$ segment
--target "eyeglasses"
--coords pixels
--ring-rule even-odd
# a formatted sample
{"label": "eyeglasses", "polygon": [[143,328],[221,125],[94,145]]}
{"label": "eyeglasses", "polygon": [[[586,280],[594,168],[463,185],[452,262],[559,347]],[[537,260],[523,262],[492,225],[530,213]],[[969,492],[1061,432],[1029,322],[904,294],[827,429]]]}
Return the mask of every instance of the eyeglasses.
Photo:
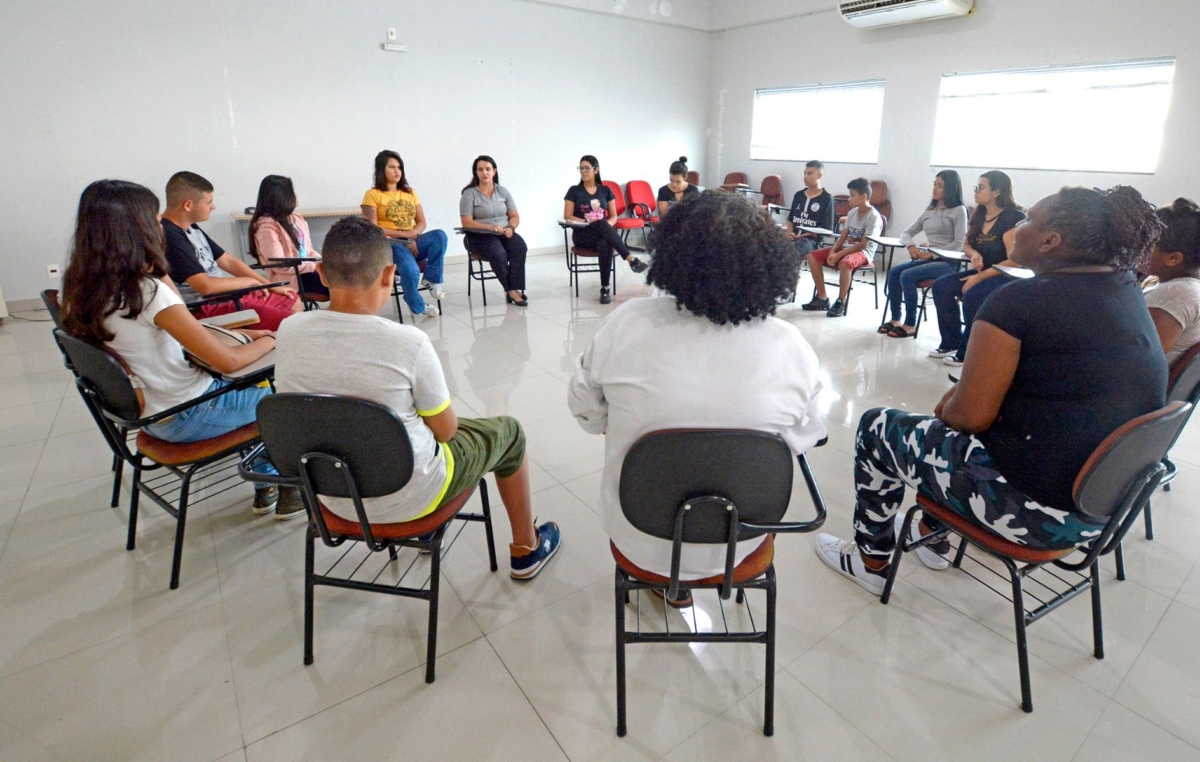
{"label": "eyeglasses", "polygon": [[979,185],[975,185],[973,188],[974,192],[979,193],[977,192],[987,191],[991,190],[990,187]]}
{"label": "eyeglasses", "polygon": [[594,171],[594,168],[590,166],[584,165],[582,165],[576,168],[581,172],[586,171]]}

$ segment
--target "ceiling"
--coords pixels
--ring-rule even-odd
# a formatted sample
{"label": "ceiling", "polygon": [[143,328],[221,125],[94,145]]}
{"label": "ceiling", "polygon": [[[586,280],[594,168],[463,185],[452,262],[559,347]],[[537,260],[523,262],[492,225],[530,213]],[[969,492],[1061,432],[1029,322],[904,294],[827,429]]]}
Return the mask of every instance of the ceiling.
{"label": "ceiling", "polygon": [[[719,31],[789,18],[821,11],[834,11],[838,0],[670,0],[666,3],[661,0],[522,0],[526,2],[565,7],[580,10],[705,31]],[[669,6],[669,15],[663,15]]]}

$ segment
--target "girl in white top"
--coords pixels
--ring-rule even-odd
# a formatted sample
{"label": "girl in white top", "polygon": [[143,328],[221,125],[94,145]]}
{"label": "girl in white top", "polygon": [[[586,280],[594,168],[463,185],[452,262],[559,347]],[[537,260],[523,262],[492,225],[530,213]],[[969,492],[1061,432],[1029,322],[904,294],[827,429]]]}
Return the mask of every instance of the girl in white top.
{"label": "girl in white top", "polygon": [[[223,344],[189,313],[166,270],[156,194],[142,186],[125,181],[104,180],[91,183],[81,195],[72,255],[64,277],[62,317],[65,330],[73,336],[105,346],[119,356],[143,387],[143,417],[155,415],[227,385],[187,362],[184,349],[221,372],[233,372],[259,359],[275,346],[273,332],[243,330],[253,341],[232,348]],[[254,421],[256,404],[269,390],[258,386],[226,393],[145,428],[148,434],[172,442],[202,441],[232,431]],[[275,505],[263,500],[271,490],[264,485],[256,496],[256,512],[266,513]]]}
{"label": "girl in white top", "polygon": [[[821,388],[816,354],[795,326],[772,316],[778,299],[789,294],[797,279],[800,258],[784,233],[773,228],[753,203],[737,195],[708,191],[664,217],[647,282],[667,292],[664,297],[631,300],[612,312],[578,360],[568,394],[570,409],[586,432],[607,435],[600,498],[604,527],[623,555],[639,567],[666,575],[671,567],[671,542],[640,533],[624,516],[617,497],[621,465],[632,443],[651,431],[675,428],[737,428],[779,433],[795,453],[803,453],[827,434],[816,403]],[[704,578],[724,571],[725,546],[686,544],[681,557],[681,579]],[[740,562],[763,542],[761,537],[737,544],[736,561]]]}
{"label": "girl in white top", "polygon": [[1200,210],[1195,202],[1180,197],[1170,206],[1159,209],[1157,215],[1166,227],[1151,254],[1149,273],[1156,278],[1158,285],[1146,293],[1146,301],[1169,364],[1173,363],[1193,346],[1200,342]]}

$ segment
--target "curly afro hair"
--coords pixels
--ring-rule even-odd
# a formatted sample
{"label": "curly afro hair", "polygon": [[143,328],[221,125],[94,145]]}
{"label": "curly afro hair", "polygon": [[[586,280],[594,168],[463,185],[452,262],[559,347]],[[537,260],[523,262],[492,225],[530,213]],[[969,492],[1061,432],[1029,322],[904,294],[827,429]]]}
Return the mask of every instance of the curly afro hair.
{"label": "curly afro hair", "polygon": [[1155,209],[1137,190],[1129,186],[1118,186],[1106,191],[1076,187],[1065,187],[1054,196],[1046,227],[1060,233],[1066,246],[1081,255],[1080,263],[1110,265],[1120,270],[1134,270],[1146,264],[1150,253],[1165,227],[1156,214]]}
{"label": "curly afro hair", "polygon": [[742,196],[713,190],[705,192],[676,204],[650,237],[654,255],[647,280],[674,296],[678,306],[720,325],[763,319],[775,313],[777,301],[791,293],[797,283],[801,258],[785,233],[777,229],[757,204]]}

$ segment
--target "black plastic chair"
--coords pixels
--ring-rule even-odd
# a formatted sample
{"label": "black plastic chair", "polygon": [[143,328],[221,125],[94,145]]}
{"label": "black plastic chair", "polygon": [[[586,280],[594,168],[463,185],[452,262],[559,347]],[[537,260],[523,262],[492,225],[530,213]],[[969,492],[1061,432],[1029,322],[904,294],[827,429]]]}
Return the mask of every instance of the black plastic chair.
{"label": "black plastic chair", "polygon": [[[484,523],[491,571],[498,570],[486,481],[478,482],[482,506],[480,514],[461,511],[476,487],[455,496],[426,516],[398,523],[371,523],[362,499],[389,495],[403,488],[413,476],[413,450],[403,423],[392,410],[375,402],[343,396],[287,393],[268,396],[258,404],[257,414],[264,447],[278,471],[278,477],[249,472],[248,466],[259,453],[260,448],[243,459],[242,478],[300,488],[308,512],[309,524],[306,535],[304,665],[313,664],[313,626],[314,586],[322,585],[422,599],[429,602],[426,683],[434,682],[441,560],[448,547],[441,542],[452,519]],[[382,570],[370,582],[354,578],[358,566],[346,578],[330,575],[337,563],[321,575],[315,572],[315,541],[318,535],[326,546],[337,547],[349,541],[364,544],[371,553],[387,551],[392,562],[398,560],[397,547],[411,547],[430,554],[431,564],[427,587],[403,586],[407,571],[395,585],[377,582]],[[352,499],[357,520],[349,520],[332,512],[319,500],[318,495]]]}
{"label": "black plastic chair", "polygon": [[486,308],[487,303],[486,288],[486,281],[498,279],[487,260],[484,256],[472,250],[470,243],[471,239],[465,237],[469,233],[479,235],[496,235],[483,230],[469,230],[463,227],[453,228],[457,234],[464,235],[464,244],[468,254],[468,295],[470,299],[472,288],[472,281],[477,279],[481,284],[481,288],[483,304]]}
{"label": "black plastic chair", "polygon": [[[671,571],[641,569],[626,558],[615,544],[610,544],[615,561],[616,647],[618,736],[626,735],[626,693],[625,646],[634,643],[693,642],[764,643],[766,647],[764,735],[773,735],[775,656],[776,585],[773,564],[774,534],[811,532],[823,526],[827,510],[804,454],[797,456],[817,515],[808,522],[781,522],[792,494],[793,455],[781,436],[757,431],[717,429],[654,431],[639,439],[629,450],[622,464],[619,493],[622,512],[634,527],[650,536],[672,541]],[[680,590],[717,589],[722,600],[728,600],[737,589],[737,603],[743,603],[745,588],[766,591],[766,629],[747,632],[644,632],[626,630],[625,609],[631,591],[662,589],[669,598],[676,598]],[[698,580],[679,580],[682,543],[720,544],[726,546],[725,573]],[[739,564],[734,564],[737,542],[764,537],[759,547]]]}
{"label": "black plastic chair", "polygon": [[[184,535],[192,482],[199,472],[212,476],[218,469],[208,467],[253,448],[259,441],[257,425],[249,424],[215,438],[191,443],[172,443],[147,434],[145,427],[164,420],[216,397],[258,382],[250,378],[201,395],[183,404],[150,416],[142,417],[141,404],[122,360],[106,349],[70,336],[60,330],[55,334],[77,373],[77,387],[101,414],[100,423],[111,446],[117,447],[122,457],[133,468],[127,543],[127,550],[134,551],[140,494],[144,494],[176,520],[175,542],[169,589],[179,588]],[[123,433],[137,429],[136,451],[130,450]],[[143,473],[162,468],[166,473],[149,483],[143,480]],[[206,499],[222,491],[218,483],[210,485]]]}
{"label": "black plastic chair", "polygon": [[[1190,414],[1192,406],[1184,402],[1170,402],[1166,407],[1128,422],[1106,438],[1092,454],[1075,480],[1073,494],[1077,511],[1092,518],[1108,518],[1103,532],[1087,546],[1062,550],[1039,550],[1016,544],[921,495],[905,515],[899,542],[891,561],[888,579],[881,597],[883,605],[889,602],[903,553],[944,540],[952,533],[961,538],[952,566],[961,569],[968,545],[973,545],[1005,565],[1011,584],[1011,598],[969,572],[965,572],[1013,603],[1023,710],[1033,712],[1027,650],[1026,627],[1078,595],[1090,589],[1092,601],[1094,657],[1104,659],[1099,558],[1115,551],[1165,474],[1164,456]],[[945,528],[914,541],[909,540],[911,527],[918,510],[940,521]],[[1029,610],[1025,609],[1023,582],[1027,578],[1049,591],[1046,602],[1030,593],[1041,605]],[[1030,575],[1045,567],[1052,580],[1042,581]],[[1078,552],[1083,558],[1068,562],[1067,557]],[[1073,575],[1069,579],[1051,568]],[[993,575],[999,572],[979,564]]]}
{"label": "black plastic chair", "polygon": [[[90,397],[77,387],[79,393],[87,410],[92,417],[113,454],[112,472],[114,473],[113,488],[110,506],[115,508],[119,506],[121,482],[124,462],[119,445],[114,442],[108,428],[102,419],[102,415]],[[54,323],[56,329],[63,329],[58,289],[49,289],[41,292],[41,298]],[[52,330],[51,335],[63,356],[65,368],[78,378],[78,375],[59,338],[56,330]],[[121,440],[127,443],[131,435],[137,436],[135,432],[117,430]]]}
{"label": "black plastic chair", "polygon": [[[1196,344],[1171,364],[1166,397],[1167,402],[1181,401],[1190,403],[1194,408],[1200,401],[1200,344]],[[1177,475],[1177,467],[1168,457],[1178,438],[1178,434],[1171,444],[1162,462],[1167,469],[1161,483],[1164,491],[1170,491],[1170,485]],[[1154,540],[1151,505],[1148,501],[1144,510],[1144,519],[1145,537],[1149,540]],[[1187,418],[1180,430],[1180,434],[1187,423]],[[1123,568],[1120,577],[1124,579]]]}

